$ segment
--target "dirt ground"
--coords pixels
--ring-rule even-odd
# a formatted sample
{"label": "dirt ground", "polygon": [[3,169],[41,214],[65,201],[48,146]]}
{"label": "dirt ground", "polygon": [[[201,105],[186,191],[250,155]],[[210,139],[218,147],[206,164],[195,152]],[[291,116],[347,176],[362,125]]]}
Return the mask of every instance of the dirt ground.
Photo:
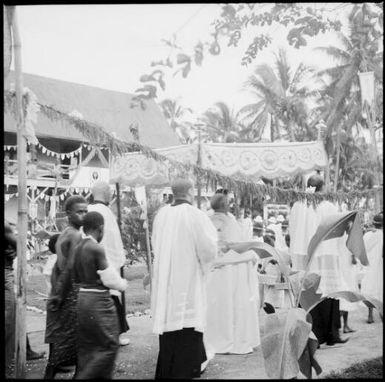
{"label": "dirt ground", "polygon": [[[375,324],[366,324],[367,312],[366,307],[359,305],[356,311],[350,313],[350,326],[357,331],[349,335],[350,339],[346,344],[332,346],[322,345],[315,355],[324,371],[318,377],[314,375],[312,378],[321,378],[334,370],[341,370],[361,361],[383,356],[383,325],[377,313],[375,317]],[[151,332],[152,326],[152,321],[149,315],[143,315],[137,317],[133,316],[128,319],[130,326],[129,336],[131,343],[127,346],[121,347],[116,362],[114,379],[153,379],[155,370],[158,350],[158,337]],[[253,353],[245,355],[217,355],[210,362],[201,379],[267,379],[260,346],[255,348]],[[45,315],[35,311],[27,310],[27,329],[33,349],[40,351],[48,349],[47,345],[43,343],[44,339]],[[46,361],[46,359],[27,362],[27,379],[42,378]],[[71,379],[72,373],[58,375],[56,379]],[[263,322],[264,312],[261,312],[261,322]],[[299,374],[300,379],[305,378]]]}

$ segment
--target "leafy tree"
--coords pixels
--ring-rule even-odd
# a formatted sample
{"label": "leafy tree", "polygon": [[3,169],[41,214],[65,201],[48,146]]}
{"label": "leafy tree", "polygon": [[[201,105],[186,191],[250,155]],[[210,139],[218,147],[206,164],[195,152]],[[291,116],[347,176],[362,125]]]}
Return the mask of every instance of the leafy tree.
{"label": "leafy tree", "polygon": [[206,54],[219,55],[222,49],[222,45],[226,43],[230,47],[237,47],[240,40],[245,37],[244,32],[253,27],[256,33],[240,61],[243,66],[251,64],[259,52],[271,44],[272,39],[269,34],[260,32],[261,27],[268,25],[273,27],[282,25],[287,28],[287,39],[290,45],[296,48],[304,47],[307,43],[307,39],[328,31],[340,31],[342,22],[328,19],[323,10],[314,10],[311,6],[307,7],[300,3],[277,3],[269,5],[272,9],[262,12],[260,3],[240,3],[238,4],[220,4],[222,12],[219,18],[212,23],[211,40],[204,42],[200,41],[195,45],[191,54],[187,54],[175,41],[163,41],[168,46],[173,47],[177,54],[170,54],[165,59],[152,62],[151,66],[155,68],[151,74],[142,75],[140,81],[145,84],[140,88],[136,90],[136,95],[133,100],[133,106],[138,105],[145,108],[145,100],[157,97],[157,88],[165,89],[166,85],[164,80],[165,70],[174,70],[174,75],[180,72],[185,79],[194,65],[201,66]]}
{"label": "leafy tree", "polygon": [[227,104],[223,102],[217,102],[214,106],[209,109],[203,114],[202,119],[205,125],[205,129],[208,135],[209,139],[215,142],[235,142],[240,140],[241,125],[234,110],[231,110]]}
{"label": "leafy tree", "polygon": [[253,133],[255,140],[260,139],[269,117],[271,121],[271,142],[275,137],[280,138],[285,129],[292,142],[307,135],[307,122],[308,112],[306,102],[307,98],[314,95],[314,91],[311,92],[305,84],[304,86],[304,81],[314,70],[300,63],[293,75],[287,59],[287,55],[285,49],[280,49],[278,55],[276,55],[276,72],[268,64],[261,64],[256,67],[253,75],[251,75],[245,85],[248,88],[256,95],[258,102],[243,107],[239,112],[244,114],[244,120],[249,120],[249,128]]}
{"label": "leafy tree", "polygon": [[[361,95],[359,81],[359,72],[374,71],[377,82],[382,83],[382,54],[378,53],[379,47],[379,40],[383,33],[375,27],[382,23],[380,12],[373,12],[367,4],[354,6],[349,16],[350,31],[347,36],[341,33],[337,34],[343,48],[333,46],[317,48],[337,60],[336,66],[321,71],[317,74],[325,83],[321,96],[323,104],[319,118],[325,118],[327,127],[326,140],[326,148],[330,157],[336,149],[335,164],[335,186],[336,188],[340,165],[341,142],[340,131],[350,132],[352,126],[358,123],[366,126],[361,110]],[[336,144],[333,144],[333,134],[335,132]]]}
{"label": "leafy tree", "polygon": [[177,134],[179,138],[182,143],[189,143],[191,139],[191,129],[192,127],[190,122],[183,120],[187,113],[193,113],[192,109],[188,108],[185,108],[181,105],[180,105],[178,100],[165,99],[159,103],[164,115],[170,124],[172,128]]}

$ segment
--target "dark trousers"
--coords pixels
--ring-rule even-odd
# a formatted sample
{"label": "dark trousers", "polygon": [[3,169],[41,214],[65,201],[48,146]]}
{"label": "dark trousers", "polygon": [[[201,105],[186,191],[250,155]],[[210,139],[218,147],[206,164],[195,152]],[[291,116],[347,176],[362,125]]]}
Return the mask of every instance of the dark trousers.
{"label": "dark trousers", "polygon": [[203,333],[195,331],[194,328],[184,328],[178,331],[166,332],[159,336],[159,353],[156,370],[155,379],[165,379],[169,378],[188,379],[199,377],[201,372],[201,364],[207,360],[206,354],[203,342]]}
{"label": "dark trousers", "polygon": [[310,311],[313,323],[312,329],[320,344],[327,342],[332,342],[338,338],[339,338],[339,329],[341,326],[340,319],[339,300],[335,299],[327,298]]}

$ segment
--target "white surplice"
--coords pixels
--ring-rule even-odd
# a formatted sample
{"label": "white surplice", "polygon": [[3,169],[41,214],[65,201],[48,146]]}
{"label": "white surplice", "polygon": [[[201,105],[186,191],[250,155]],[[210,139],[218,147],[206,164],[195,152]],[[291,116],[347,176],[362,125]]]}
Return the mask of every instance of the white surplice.
{"label": "white surplice", "polygon": [[377,229],[374,231],[367,232],[364,236],[364,241],[368,259],[369,265],[364,267],[365,271],[361,285],[361,292],[363,295],[373,297],[383,302],[383,230]]}
{"label": "white surplice", "polygon": [[[101,203],[97,203],[88,205],[88,212],[94,211],[99,213],[103,216],[104,220],[104,232],[102,240],[99,244],[104,248],[106,257],[108,263],[112,266],[118,271],[120,276],[120,269],[125,263],[126,259],[122,240],[118,224],[115,216],[108,206]],[[110,289],[110,293],[117,296],[121,295],[120,291]]]}
{"label": "white surplice", "polygon": [[152,246],[154,254],[154,266],[151,305],[151,311],[153,319],[153,332],[160,335],[164,332],[175,331],[185,328],[193,328],[197,331],[204,332],[206,325],[207,306],[206,295],[206,277],[211,265],[217,254],[217,232],[209,217],[203,212],[187,203],[174,206],[167,205],[159,210],[154,220],[152,236]]}
{"label": "white surplice", "polygon": [[[232,265],[227,265],[210,272],[207,291],[208,299],[207,329],[204,334],[206,349],[208,353],[225,353],[244,354],[252,352],[254,348],[260,344],[259,322],[258,318],[259,298],[258,282],[254,262],[250,261]],[[222,213],[215,213],[211,218],[217,229],[219,241],[236,242],[242,241],[242,233],[238,223],[233,217]],[[246,256],[247,252],[243,254],[235,254],[240,257]],[[235,255],[231,249],[226,254]]]}
{"label": "white surplice", "polygon": [[[358,287],[357,280],[358,265],[359,259],[356,264],[352,264],[352,254],[345,244],[348,237],[346,233],[342,239],[339,243],[339,254],[340,270],[342,274],[342,290],[346,290],[358,293],[360,292]],[[344,298],[339,299],[340,303],[340,310],[343,311],[348,311],[348,312],[356,310],[358,307],[357,303],[353,303],[349,302]]]}
{"label": "white surplice", "polygon": [[[316,232],[317,228],[323,219],[328,216],[338,214],[339,210],[336,205],[328,201],[322,201],[315,209],[312,205],[308,206],[303,202],[297,202],[294,204],[290,214],[290,223],[289,227],[290,233],[290,252],[293,264],[293,269],[298,270],[304,270],[308,246],[311,239]],[[310,271],[319,274],[321,278],[318,291],[324,295],[343,290],[345,285],[342,277],[341,266],[341,261],[339,257],[340,249],[342,245],[346,245],[346,238],[340,237],[321,242],[315,252],[310,267]]]}

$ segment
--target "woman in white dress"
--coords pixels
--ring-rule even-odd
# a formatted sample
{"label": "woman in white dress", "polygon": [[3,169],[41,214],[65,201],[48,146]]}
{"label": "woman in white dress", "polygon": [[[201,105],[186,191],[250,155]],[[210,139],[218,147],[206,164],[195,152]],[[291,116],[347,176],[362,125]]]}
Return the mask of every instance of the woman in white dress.
{"label": "woman in white dress", "polygon": [[[362,282],[361,289],[361,293],[365,296],[376,298],[382,302],[383,300],[383,214],[381,213],[374,216],[373,220],[374,230],[367,232],[364,236],[364,241],[368,259],[369,265],[365,267],[366,269]],[[369,308],[368,319],[368,323],[374,323],[373,314],[373,308]]]}

